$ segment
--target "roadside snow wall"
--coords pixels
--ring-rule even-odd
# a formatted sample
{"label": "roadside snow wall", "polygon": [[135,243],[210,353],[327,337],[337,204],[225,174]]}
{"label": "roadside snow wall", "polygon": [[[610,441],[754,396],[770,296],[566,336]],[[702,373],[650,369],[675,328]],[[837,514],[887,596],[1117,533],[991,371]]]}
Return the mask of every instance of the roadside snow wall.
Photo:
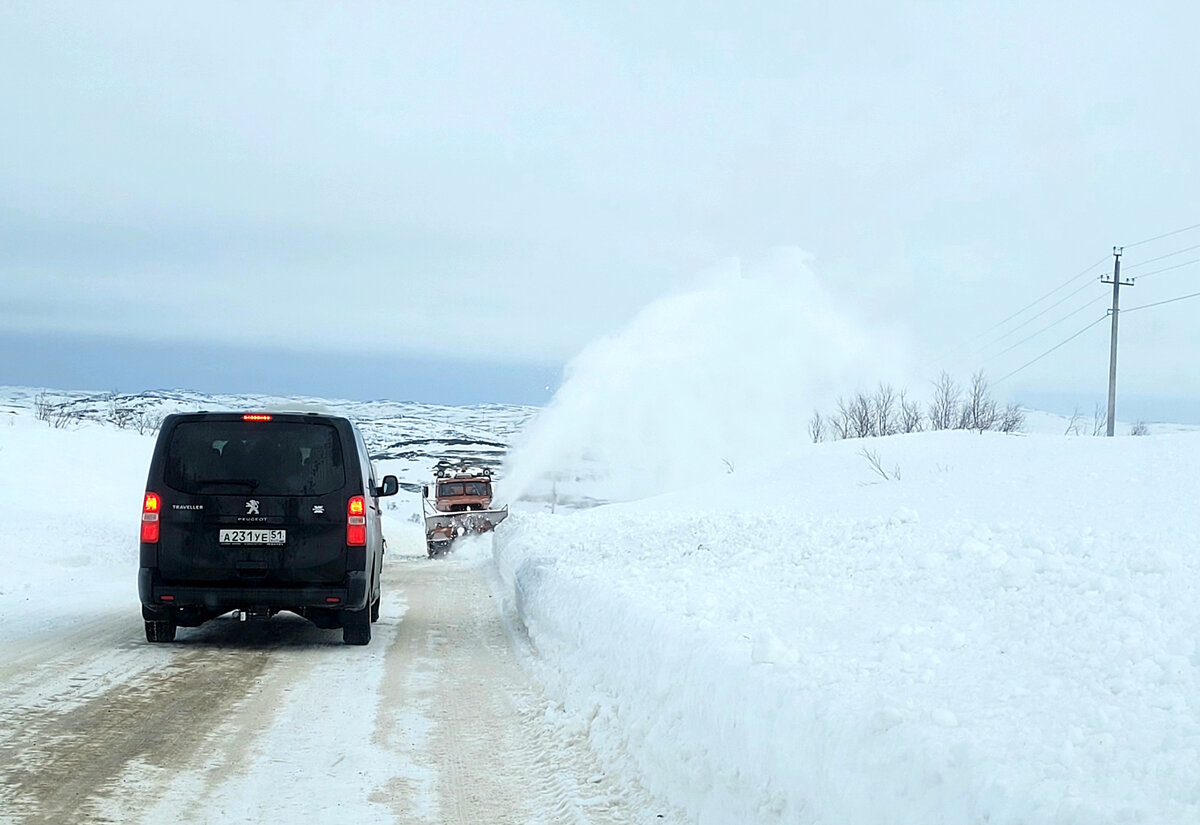
{"label": "roadside snow wall", "polygon": [[[535,673],[613,771],[635,769],[648,789],[704,825],[819,823],[826,825],[1106,825],[1110,823],[1192,825],[1200,820],[1200,700],[1198,520],[1184,493],[1200,456],[1200,438],[1188,436],[1125,440],[1028,438],[945,433],[880,440],[869,444],[903,468],[902,480],[874,483],[855,443],[817,445],[805,456],[805,475],[789,477],[790,492],[766,503],[735,491],[735,480],[690,496],[611,506],[564,516],[516,513],[496,536],[495,556],[536,649]],[[1103,478],[1132,481],[1120,508],[1106,506]]]}

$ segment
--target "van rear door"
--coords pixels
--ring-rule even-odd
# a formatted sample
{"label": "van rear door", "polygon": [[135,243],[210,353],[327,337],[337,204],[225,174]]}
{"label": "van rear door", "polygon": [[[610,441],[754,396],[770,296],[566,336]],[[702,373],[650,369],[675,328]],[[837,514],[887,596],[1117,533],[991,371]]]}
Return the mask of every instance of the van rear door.
{"label": "van rear door", "polygon": [[164,491],[158,557],[160,576],[170,582],[226,582],[233,585],[281,586],[341,581],[346,573],[346,507],[354,474],[347,471],[341,433],[330,421],[293,416],[187,416],[177,422],[168,437],[163,468]]}

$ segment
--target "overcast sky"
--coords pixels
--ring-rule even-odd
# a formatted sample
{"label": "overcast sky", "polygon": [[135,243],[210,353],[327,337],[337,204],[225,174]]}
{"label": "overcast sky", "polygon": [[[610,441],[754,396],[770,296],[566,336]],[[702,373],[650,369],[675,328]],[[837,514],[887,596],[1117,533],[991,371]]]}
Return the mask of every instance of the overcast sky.
{"label": "overcast sky", "polygon": [[[998,379],[1104,315],[1101,265],[1006,327],[980,333],[1124,245],[1200,223],[1200,48],[1200,8],[1190,3],[921,2],[815,3],[275,3],[37,2],[0,7],[0,382],[135,390],[163,386],[442,400],[544,401],[558,367],[591,340],[622,325],[644,305],[730,259],[759,260],[780,246],[807,249],[814,273],[868,324],[904,327],[913,344],[914,381],[944,366],[965,377],[980,365]],[[1121,387],[1131,395],[1200,398],[1200,298],[1122,316]],[[1001,384],[1014,397],[1104,393],[1108,367],[1108,324],[1102,323]],[[1158,274],[1121,294],[1127,308],[1200,291],[1200,263]],[[1198,229],[1127,249],[1124,263],[1145,272],[1200,257],[1197,251],[1146,263],[1200,242]],[[358,389],[337,375],[338,356],[372,358]],[[997,354],[1094,297],[1100,302],[1007,353]],[[1061,305],[988,348],[1021,320],[1082,287]]]}

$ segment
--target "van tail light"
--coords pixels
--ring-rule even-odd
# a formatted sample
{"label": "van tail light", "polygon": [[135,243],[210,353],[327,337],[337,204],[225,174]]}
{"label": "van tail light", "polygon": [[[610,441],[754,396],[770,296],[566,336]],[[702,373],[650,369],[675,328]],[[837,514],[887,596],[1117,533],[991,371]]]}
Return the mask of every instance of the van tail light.
{"label": "van tail light", "polygon": [[365,500],[363,496],[353,496],[348,500],[346,542],[347,546],[366,546],[366,529]]}
{"label": "van tail light", "polygon": [[141,530],[140,539],[142,543],[157,543],[159,539],[159,518],[161,506],[161,500],[157,493],[147,491],[144,498],[141,522]]}

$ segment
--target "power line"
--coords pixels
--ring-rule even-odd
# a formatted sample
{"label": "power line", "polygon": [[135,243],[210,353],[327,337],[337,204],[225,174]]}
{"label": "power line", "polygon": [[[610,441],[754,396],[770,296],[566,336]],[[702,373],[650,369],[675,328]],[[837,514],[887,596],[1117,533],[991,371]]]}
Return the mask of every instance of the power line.
{"label": "power line", "polygon": [[1196,297],[1200,297],[1200,292],[1180,296],[1174,298],[1152,303],[1142,305],[1121,311],[1127,313],[1141,310],[1164,305]]}
{"label": "power line", "polygon": [[1138,241],[1137,242],[1124,245],[1124,248],[1128,249],[1148,243],[1176,235],[1199,228],[1200,228],[1200,223],[1186,227],[1156,236]]}
{"label": "power line", "polygon": [[1144,265],[1162,260],[1193,250],[1200,249],[1200,244],[1191,246],[1163,255],[1133,264],[1124,267],[1126,271],[1137,268]]}
{"label": "power line", "polygon": [[1022,345],[1046,332],[1083,311],[1095,305],[1106,298],[1106,296],[1101,296],[1091,300],[1064,316],[990,357],[987,361],[991,361]]}
{"label": "power line", "polygon": [[[971,341],[977,341],[991,332],[1003,326],[1089,273],[1108,260],[1110,256],[1106,254],[1099,259],[1059,285],[995,324],[977,334]],[[1193,225],[1141,240],[1131,244],[1127,244],[1124,248],[1130,248],[1160,240],[1200,228],[1200,222]],[[1195,245],[1172,253],[1135,264],[1127,269],[1136,267],[1189,251],[1200,248],[1200,244]],[[1019,326],[984,347],[989,346],[1003,339],[1021,327]],[[1165,270],[1158,270],[1140,277],[1145,277]]]}
{"label": "power line", "polygon": [[1085,283],[1085,284],[1039,312],[1031,316],[1021,323],[1004,333],[1000,336],[982,347],[985,349],[1004,340],[1017,331],[1022,329],[1031,323],[1085,290],[1092,287],[1093,283]]}
{"label": "power line", "polygon": [[976,340],[1001,327],[1020,315],[1089,273],[1101,264],[1107,261],[1110,256],[1106,255],[1087,267],[1061,284],[999,322],[981,332],[971,340]]}
{"label": "power line", "polygon": [[1188,266],[1193,264],[1200,263],[1200,258],[1197,258],[1174,265],[1156,270],[1134,277],[1134,280],[1140,280],[1154,275]]}
{"label": "power line", "polygon": [[1095,320],[1077,332],[1045,352],[997,380],[994,384],[998,384],[1018,373],[1050,354],[1081,335],[1090,329],[1108,318],[1108,313]]}

